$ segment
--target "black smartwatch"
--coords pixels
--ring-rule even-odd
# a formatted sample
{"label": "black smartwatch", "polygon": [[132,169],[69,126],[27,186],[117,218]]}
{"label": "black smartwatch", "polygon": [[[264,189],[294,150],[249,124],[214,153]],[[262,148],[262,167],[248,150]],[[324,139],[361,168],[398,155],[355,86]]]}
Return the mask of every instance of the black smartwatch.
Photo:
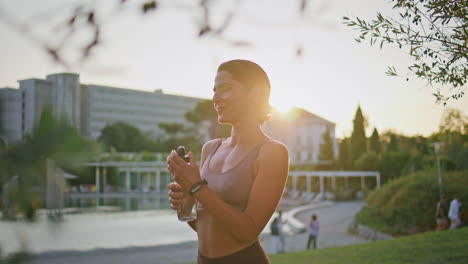
{"label": "black smartwatch", "polygon": [[203,180],[196,183],[190,188],[189,194],[192,196],[202,188],[203,186],[208,184],[208,183],[204,178]]}

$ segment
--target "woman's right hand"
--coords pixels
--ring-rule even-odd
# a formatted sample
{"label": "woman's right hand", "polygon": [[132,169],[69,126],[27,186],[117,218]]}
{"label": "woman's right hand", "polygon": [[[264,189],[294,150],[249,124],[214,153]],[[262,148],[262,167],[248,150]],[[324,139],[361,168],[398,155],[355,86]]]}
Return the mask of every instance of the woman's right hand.
{"label": "woman's right hand", "polygon": [[180,210],[184,201],[184,193],[182,188],[179,184],[175,182],[171,182],[168,186],[169,191],[168,193],[170,205],[170,208],[174,210]]}

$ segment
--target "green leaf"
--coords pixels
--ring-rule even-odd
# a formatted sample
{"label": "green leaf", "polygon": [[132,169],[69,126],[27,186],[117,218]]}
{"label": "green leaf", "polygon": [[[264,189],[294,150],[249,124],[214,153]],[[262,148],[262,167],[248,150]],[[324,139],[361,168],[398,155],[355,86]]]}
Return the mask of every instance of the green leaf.
{"label": "green leaf", "polygon": [[144,3],[143,4],[142,8],[144,13],[146,13],[153,10],[157,8],[157,4],[156,1],[152,0],[154,1],[148,1]]}

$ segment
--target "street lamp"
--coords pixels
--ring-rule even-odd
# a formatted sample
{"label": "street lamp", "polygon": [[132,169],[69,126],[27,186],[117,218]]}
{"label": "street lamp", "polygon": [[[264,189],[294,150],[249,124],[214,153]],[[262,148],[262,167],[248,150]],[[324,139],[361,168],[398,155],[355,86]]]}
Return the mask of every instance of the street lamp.
{"label": "street lamp", "polygon": [[436,142],[433,144],[435,150],[437,162],[438,172],[438,178],[439,186],[440,198],[442,198],[442,177],[441,173],[440,158],[440,150],[442,143],[440,142]]}

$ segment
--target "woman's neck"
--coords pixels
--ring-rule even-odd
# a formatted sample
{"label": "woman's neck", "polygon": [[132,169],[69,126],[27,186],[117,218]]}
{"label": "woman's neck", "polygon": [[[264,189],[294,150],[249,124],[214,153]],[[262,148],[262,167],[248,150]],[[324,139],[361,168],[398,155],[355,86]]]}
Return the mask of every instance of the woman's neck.
{"label": "woman's neck", "polygon": [[267,137],[266,136],[263,131],[260,125],[256,121],[255,123],[249,122],[244,123],[232,124],[231,135],[229,145],[233,146],[235,145],[254,144],[263,139]]}

